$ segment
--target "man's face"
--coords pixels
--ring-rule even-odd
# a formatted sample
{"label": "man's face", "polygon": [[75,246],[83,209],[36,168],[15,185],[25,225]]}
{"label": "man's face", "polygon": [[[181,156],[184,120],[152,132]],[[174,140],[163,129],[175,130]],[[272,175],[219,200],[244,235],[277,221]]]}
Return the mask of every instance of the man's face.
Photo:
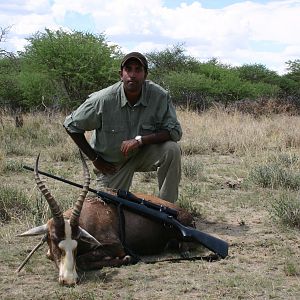
{"label": "man's face", "polygon": [[120,72],[120,77],[124,84],[124,87],[125,91],[132,93],[136,93],[141,91],[142,87],[143,84],[147,76],[147,73],[144,68],[138,61],[133,59],[128,61]]}

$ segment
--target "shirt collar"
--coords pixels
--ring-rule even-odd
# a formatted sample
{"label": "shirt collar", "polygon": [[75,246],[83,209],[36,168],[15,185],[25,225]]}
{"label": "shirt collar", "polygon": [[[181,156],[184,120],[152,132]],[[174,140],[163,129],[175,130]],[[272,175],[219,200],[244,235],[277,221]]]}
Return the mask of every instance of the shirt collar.
{"label": "shirt collar", "polygon": [[[145,82],[142,87],[142,92],[140,98],[136,104],[135,105],[135,106],[142,105],[146,107],[148,104],[146,97],[146,82]],[[125,94],[123,82],[122,81],[121,88],[121,107],[123,107],[127,104],[128,105],[130,105],[127,99]]]}

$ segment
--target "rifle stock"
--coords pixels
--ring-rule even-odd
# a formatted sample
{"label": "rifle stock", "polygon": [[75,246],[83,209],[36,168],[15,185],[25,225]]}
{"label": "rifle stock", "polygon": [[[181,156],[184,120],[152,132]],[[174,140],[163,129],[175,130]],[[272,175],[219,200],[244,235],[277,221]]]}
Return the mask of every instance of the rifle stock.
{"label": "rifle stock", "polygon": [[184,241],[190,241],[197,242],[205,247],[210,250],[224,258],[229,255],[228,254],[228,243],[220,239],[208,234],[190,227],[182,225],[181,223],[174,219],[170,222],[174,225],[173,226],[180,230],[182,237]]}
{"label": "rifle stock", "polygon": [[[228,255],[228,243],[222,240],[208,234],[200,231],[191,227],[185,226],[175,219],[173,215],[169,214],[164,210],[158,210],[148,206],[144,204],[146,200],[140,203],[131,201],[102,191],[98,191],[89,187],[89,191],[94,193],[104,201],[116,205],[123,205],[127,209],[144,216],[166,224],[172,225],[175,228],[181,233],[182,239],[184,241],[192,241],[197,242],[204,246],[215,253],[224,258]],[[46,176],[63,182],[77,187],[82,188],[83,186],[79,184],[45,172],[37,171],[41,174]],[[32,168],[27,166],[23,166],[23,168],[31,171],[35,170]]]}

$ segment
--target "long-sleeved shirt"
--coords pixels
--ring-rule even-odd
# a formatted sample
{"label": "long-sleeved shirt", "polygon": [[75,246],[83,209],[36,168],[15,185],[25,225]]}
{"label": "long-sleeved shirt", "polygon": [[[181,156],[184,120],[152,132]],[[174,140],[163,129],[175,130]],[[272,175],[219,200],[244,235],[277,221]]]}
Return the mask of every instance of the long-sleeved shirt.
{"label": "long-sleeved shirt", "polygon": [[122,82],[118,82],[110,87],[101,90],[90,95],[89,98],[65,119],[64,126],[70,133],[83,133],[86,131],[94,131],[91,138],[90,143],[93,149],[100,154],[103,159],[114,164],[118,165],[122,164],[125,160],[135,153],[134,151],[126,159],[119,149],[122,142],[133,138],[138,135],[147,135],[162,130],[168,130],[173,141],[179,141],[182,135],[182,130],[177,118],[175,109],[172,103],[168,92],[158,85],[148,80],[146,80],[142,88],[142,92],[140,98],[137,103],[133,106],[127,101]]}

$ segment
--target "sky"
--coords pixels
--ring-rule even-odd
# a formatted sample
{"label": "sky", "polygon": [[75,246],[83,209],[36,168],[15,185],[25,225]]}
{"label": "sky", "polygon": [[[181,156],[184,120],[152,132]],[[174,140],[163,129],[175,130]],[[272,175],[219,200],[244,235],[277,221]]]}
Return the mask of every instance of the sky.
{"label": "sky", "polygon": [[74,30],[96,34],[104,34],[108,43],[119,46],[124,53],[135,51],[145,53],[153,51],[159,51],[182,44],[187,54],[203,62],[215,57],[219,62],[233,66],[238,66],[246,64],[261,64],[280,74],[285,74],[287,65],[286,61],[300,59],[300,0],[252,0],[248,1],[230,0],[212,1],[206,0],[193,1],[169,0],[64,0],[0,0],[0,27],[9,29],[6,39],[1,41],[0,48],[10,51],[15,52],[24,50],[28,38],[38,31],[44,32],[45,28],[53,30],[61,29],[68,30]]}

